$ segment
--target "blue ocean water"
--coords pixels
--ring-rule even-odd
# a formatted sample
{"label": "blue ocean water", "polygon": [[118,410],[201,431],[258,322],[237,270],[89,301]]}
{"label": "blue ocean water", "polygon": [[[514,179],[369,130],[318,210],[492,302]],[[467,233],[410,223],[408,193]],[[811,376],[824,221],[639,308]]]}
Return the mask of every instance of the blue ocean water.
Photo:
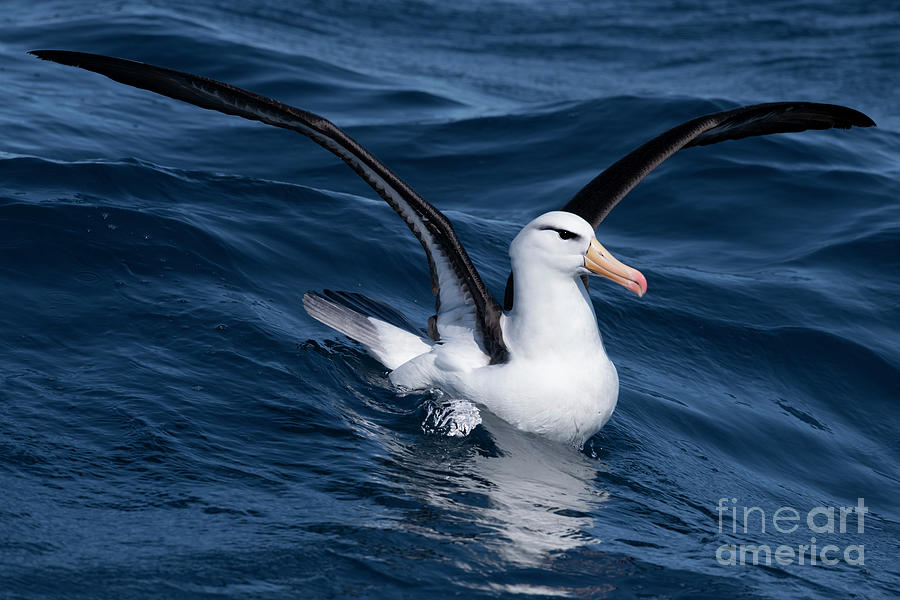
{"label": "blue ocean water", "polygon": [[[548,597],[611,598],[889,598],[899,593],[900,392],[900,112],[900,9],[892,2],[576,2],[237,2],[233,0],[7,3],[0,24],[4,103],[0,116],[0,598],[341,598]],[[433,397],[395,395],[381,366],[353,343],[305,316],[299,299],[309,288],[360,291],[390,303],[424,324],[433,307],[424,254],[401,220],[341,162],[299,135],[202,110],[25,55],[34,48],[61,48],[121,56],[208,75],[325,115],[348,131],[450,217],[483,277],[499,297],[508,271],[507,245],[524,222],[564,204],[584,183],[639,143],[691,117],[747,103],[794,99],[845,104],[871,115],[879,128],[772,136],[682,151],[638,186],[601,226],[597,238],[648,277],[649,293],[640,301],[617,286],[595,282],[590,293],[622,388],[614,418],[581,452],[518,432],[484,413],[484,424],[464,438],[422,431]],[[729,546],[793,547],[806,563],[728,564]],[[861,499],[869,512],[848,514],[844,530],[828,530],[829,508],[857,507]],[[778,509],[799,514],[794,532],[772,521]],[[808,563],[827,544],[838,564]]]}

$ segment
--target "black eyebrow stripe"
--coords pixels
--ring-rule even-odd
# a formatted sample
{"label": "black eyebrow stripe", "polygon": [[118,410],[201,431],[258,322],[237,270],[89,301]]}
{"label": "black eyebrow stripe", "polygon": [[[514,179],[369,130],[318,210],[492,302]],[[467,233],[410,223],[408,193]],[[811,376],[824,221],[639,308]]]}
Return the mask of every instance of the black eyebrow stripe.
{"label": "black eyebrow stripe", "polygon": [[539,227],[539,230],[550,230],[554,231],[558,233],[564,232],[572,234],[575,237],[584,237],[579,234],[562,228],[557,228],[550,226]]}

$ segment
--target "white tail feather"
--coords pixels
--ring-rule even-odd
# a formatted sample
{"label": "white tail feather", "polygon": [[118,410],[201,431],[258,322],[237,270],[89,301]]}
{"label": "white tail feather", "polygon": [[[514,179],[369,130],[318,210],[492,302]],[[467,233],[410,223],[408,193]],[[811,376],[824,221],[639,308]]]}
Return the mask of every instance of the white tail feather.
{"label": "white tail feather", "polygon": [[367,351],[387,368],[393,370],[413,358],[430,351],[433,346],[424,337],[365,312],[365,307],[360,305],[359,299],[371,306],[387,306],[357,294],[351,296],[345,292],[327,292],[328,297],[316,292],[307,292],[303,298],[303,305],[310,316],[363,345]]}

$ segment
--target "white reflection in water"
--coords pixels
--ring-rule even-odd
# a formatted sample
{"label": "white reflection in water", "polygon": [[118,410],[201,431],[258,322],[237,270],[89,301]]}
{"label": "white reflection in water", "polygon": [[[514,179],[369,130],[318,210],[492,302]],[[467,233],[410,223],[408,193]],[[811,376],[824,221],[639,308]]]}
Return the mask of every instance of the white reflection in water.
{"label": "white reflection in water", "polygon": [[599,465],[572,447],[519,431],[487,411],[481,411],[481,419],[500,450],[500,456],[474,455],[453,465],[461,476],[452,478],[458,492],[476,494],[485,500],[476,504],[468,503],[461,507],[456,499],[441,493],[428,494],[427,502],[437,507],[457,512],[462,508],[481,525],[496,532],[486,544],[495,547],[500,558],[505,561],[528,565],[542,562],[548,553],[566,550],[598,541],[591,536],[597,504],[608,499],[608,493],[597,489],[594,480]]}

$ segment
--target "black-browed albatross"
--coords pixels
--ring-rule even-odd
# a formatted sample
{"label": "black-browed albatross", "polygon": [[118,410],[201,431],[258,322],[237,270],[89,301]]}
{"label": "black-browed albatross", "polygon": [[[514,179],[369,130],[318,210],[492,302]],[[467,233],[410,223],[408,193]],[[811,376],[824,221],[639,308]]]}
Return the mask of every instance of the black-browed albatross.
{"label": "black-browed albatross", "polygon": [[616,370],[605,352],[587,289],[587,274],[601,275],[642,296],[648,287],[642,273],[617,261],[597,240],[593,233],[613,207],[660,163],[682,148],[768,134],[820,129],[874,126],[874,122],[864,114],[843,106],[803,102],[782,102],[751,105],[699,117],[673,128],[639,147],[594,178],[560,210],[543,214],[526,225],[510,244],[511,268],[503,307],[491,296],[457,237],[449,220],[341,129],[320,116],[209,78],[123,59],[71,51],[41,50],[31,52],[40,58],[93,71],[117,81],[199,106],[300,132],[341,158],[401,216],[426,250],[437,308],[425,332],[387,305],[354,292],[307,292],[302,300],[307,311],[314,318],[358,341],[390,371],[390,382],[404,390],[437,388],[454,397],[473,401],[521,429],[579,445],[606,424],[616,406],[619,384]]}

